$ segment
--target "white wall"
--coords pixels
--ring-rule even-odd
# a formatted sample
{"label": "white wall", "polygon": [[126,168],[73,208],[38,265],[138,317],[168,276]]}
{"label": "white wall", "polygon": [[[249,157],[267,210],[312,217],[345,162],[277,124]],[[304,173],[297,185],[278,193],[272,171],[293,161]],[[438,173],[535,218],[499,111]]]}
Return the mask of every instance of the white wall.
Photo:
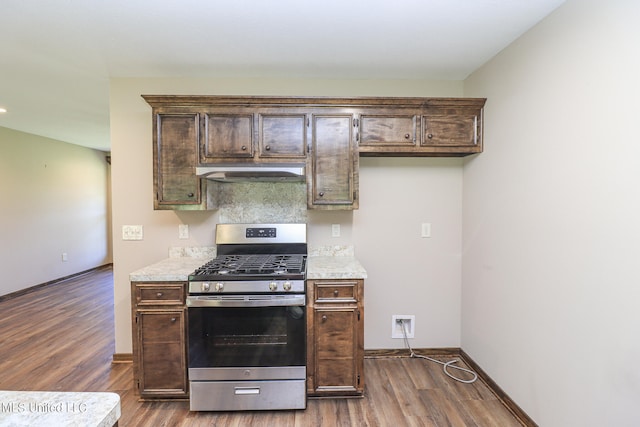
{"label": "white wall", "polygon": [[[416,314],[416,347],[458,347],[460,343],[460,285],[462,159],[387,159],[361,159],[360,180],[360,209],[355,212],[309,212],[309,244],[313,246],[334,244],[355,246],[356,254],[369,273],[365,294],[365,348],[402,348],[403,341],[390,339],[392,314]],[[131,353],[131,326],[129,273],[167,257],[170,246],[211,246],[218,212],[153,211],[151,109],[139,95],[148,94],[292,95],[309,96],[462,96],[462,81],[428,81],[215,79],[111,79],[111,116],[113,204],[116,353]],[[144,228],[144,241],[121,241],[121,225],[141,224]],[[423,239],[419,237],[421,222],[433,222],[433,239]],[[178,226],[181,222],[189,225],[190,240],[178,240]],[[342,224],[342,237],[331,238],[332,223]]]}
{"label": "white wall", "polygon": [[[0,198],[2,205],[0,227],[0,267],[3,277],[0,283],[0,295],[6,294],[61,278],[111,262],[108,208],[108,166],[103,152],[0,127]],[[68,258],[65,263],[62,259],[62,253],[66,253]]]}
{"label": "white wall", "polygon": [[570,0],[466,80],[464,95],[488,97],[485,113],[485,153],[467,161],[464,168],[462,304],[462,346],[539,425],[547,427],[582,426],[639,426],[637,406],[640,401],[640,309],[640,273],[637,267],[640,256],[640,145],[637,133],[640,65],[638,42],[640,38],[640,2],[615,0],[605,2]]}
{"label": "white wall", "polygon": [[[360,209],[354,212],[352,237],[356,250],[356,254],[367,270],[369,277],[365,283],[365,349],[405,348],[403,340],[390,339],[392,314],[416,315],[415,338],[410,345],[415,348],[460,347],[461,236],[462,178],[462,159],[360,158]],[[423,222],[432,223],[432,238],[421,238],[421,226]],[[329,235],[328,227],[323,234]]]}

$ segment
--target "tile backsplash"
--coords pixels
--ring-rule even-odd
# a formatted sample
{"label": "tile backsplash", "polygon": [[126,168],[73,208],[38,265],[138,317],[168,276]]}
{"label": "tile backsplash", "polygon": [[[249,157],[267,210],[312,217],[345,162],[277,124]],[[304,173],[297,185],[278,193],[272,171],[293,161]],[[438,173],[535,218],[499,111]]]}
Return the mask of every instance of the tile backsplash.
{"label": "tile backsplash", "polygon": [[224,223],[307,223],[306,186],[305,182],[248,182],[224,183],[209,181],[207,185],[208,197],[214,201],[219,213],[219,222]]}

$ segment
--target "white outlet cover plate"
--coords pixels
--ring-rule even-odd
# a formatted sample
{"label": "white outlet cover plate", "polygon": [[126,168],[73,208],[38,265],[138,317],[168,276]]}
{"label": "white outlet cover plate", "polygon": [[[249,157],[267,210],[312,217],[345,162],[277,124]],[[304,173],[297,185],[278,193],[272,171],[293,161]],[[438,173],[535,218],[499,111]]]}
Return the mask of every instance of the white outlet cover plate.
{"label": "white outlet cover plate", "polygon": [[415,315],[392,315],[392,333],[391,335],[392,339],[404,339],[404,334],[402,329],[402,325],[397,320],[403,319],[409,322],[406,325],[407,338],[415,338]]}

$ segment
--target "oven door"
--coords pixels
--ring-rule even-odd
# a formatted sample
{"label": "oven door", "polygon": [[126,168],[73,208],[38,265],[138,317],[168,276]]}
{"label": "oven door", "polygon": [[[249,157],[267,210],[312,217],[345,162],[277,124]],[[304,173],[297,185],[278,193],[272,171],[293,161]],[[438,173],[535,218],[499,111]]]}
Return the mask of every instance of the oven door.
{"label": "oven door", "polygon": [[188,325],[188,346],[189,376],[192,381],[270,380],[277,379],[301,379],[306,377],[306,318],[305,295],[257,295],[191,296],[187,298]]}

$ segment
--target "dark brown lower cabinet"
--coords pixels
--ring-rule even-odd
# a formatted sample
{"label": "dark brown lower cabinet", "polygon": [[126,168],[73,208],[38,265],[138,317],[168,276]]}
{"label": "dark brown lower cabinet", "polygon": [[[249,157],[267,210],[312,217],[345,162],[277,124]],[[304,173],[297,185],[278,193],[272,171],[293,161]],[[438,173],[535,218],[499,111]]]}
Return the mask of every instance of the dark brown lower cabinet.
{"label": "dark brown lower cabinet", "polygon": [[307,384],[307,392],[309,396],[361,396],[364,391],[364,350],[363,339],[364,311],[363,306],[364,280],[311,280],[307,282],[308,302],[308,329]]}
{"label": "dark brown lower cabinet", "polygon": [[186,309],[184,303],[185,283],[133,283],[132,288],[134,387],[141,398],[188,398],[188,391],[186,348]]}
{"label": "dark brown lower cabinet", "polygon": [[[307,392],[309,396],[362,396],[364,392],[364,279],[348,279],[324,280],[309,280],[307,284]],[[154,283],[132,282],[132,293],[134,386],[141,399],[188,398],[186,327],[186,283],[178,282]]]}

